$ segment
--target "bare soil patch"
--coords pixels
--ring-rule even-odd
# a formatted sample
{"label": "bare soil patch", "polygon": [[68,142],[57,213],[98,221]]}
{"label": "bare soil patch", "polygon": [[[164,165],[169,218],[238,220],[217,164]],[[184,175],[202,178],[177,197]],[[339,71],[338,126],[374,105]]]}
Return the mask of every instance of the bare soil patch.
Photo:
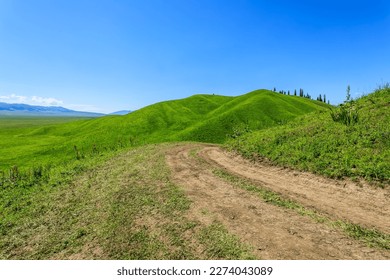
{"label": "bare soil patch", "polygon": [[212,164],[222,167],[229,172],[251,179],[265,187],[277,192],[302,204],[306,207],[314,208],[333,217],[371,228],[372,227],[386,233],[390,233],[390,192],[389,188],[383,189],[367,185],[362,187],[351,181],[346,180],[342,181],[332,180],[309,173],[299,172],[259,163],[254,164],[246,160],[241,157],[230,154],[217,147],[206,147],[200,152],[200,156]]}
{"label": "bare soil patch", "polygon": [[363,243],[348,236],[344,233],[323,223],[319,223],[307,216],[303,216],[292,210],[269,204],[254,194],[236,187],[212,173],[213,168],[222,168],[231,173],[247,178],[264,187],[279,193],[307,207],[315,209],[336,219],[341,219],[364,225],[388,233],[390,228],[389,213],[389,194],[387,190],[367,188],[362,188],[352,183],[339,182],[326,179],[310,174],[285,170],[278,167],[252,163],[224,151],[218,146],[202,144],[186,144],[177,146],[167,151],[167,162],[171,169],[174,182],[183,187],[185,193],[192,202],[188,214],[188,218],[197,221],[201,224],[208,225],[215,221],[221,222],[229,231],[254,248],[254,254],[260,259],[390,259],[390,254],[388,250],[369,247]]}

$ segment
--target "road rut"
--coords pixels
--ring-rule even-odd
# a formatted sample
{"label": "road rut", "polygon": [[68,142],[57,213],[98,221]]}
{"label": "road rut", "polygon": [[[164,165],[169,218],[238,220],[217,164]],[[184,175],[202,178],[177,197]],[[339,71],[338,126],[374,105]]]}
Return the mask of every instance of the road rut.
{"label": "road rut", "polygon": [[250,180],[254,184],[277,193],[302,205],[306,208],[312,209],[334,220],[340,219],[388,233],[390,228],[389,191],[385,189],[376,189],[369,187],[360,187],[350,182],[341,182],[324,178],[311,174],[298,172],[258,163],[255,164],[225,151],[218,146],[203,144],[180,144],[167,151],[166,157],[167,163],[171,169],[173,181],[183,187],[186,194],[193,202],[188,216],[202,224],[208,225],[214,221],[221,222],[227,229],[253,248],[256,256],[262,259],[390,259],[390,250],[369,247],[361,241],[353,239],[339,229],[316,221],[293,210],[273,205],[261,199],[257,195],[237,187],[213,173],[213,169],[222,169],[237,176]]}

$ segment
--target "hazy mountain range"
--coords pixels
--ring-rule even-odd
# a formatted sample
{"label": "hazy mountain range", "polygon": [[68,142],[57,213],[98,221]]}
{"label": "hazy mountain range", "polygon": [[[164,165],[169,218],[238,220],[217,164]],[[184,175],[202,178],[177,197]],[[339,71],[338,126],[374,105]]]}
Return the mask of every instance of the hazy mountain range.
{"label": "hazy mountain range", "polygon": [[[12,104],[0,102],[0,116],[58,116],[81,117],[98,117],[103,116],[106,114],[91,112],[86,112],[71,110],[63,107],[55,106],[38,106],[23,104]],[[119,111],[109,114],[112,115],[122,115],[132,112],[127,110]]]}
{"label": "hazy mountain range", "polygon": [[118,111],[108,114],[109,115],[125,115],[132,112],[133,111],[127,110],[120,110],[122,111]]}

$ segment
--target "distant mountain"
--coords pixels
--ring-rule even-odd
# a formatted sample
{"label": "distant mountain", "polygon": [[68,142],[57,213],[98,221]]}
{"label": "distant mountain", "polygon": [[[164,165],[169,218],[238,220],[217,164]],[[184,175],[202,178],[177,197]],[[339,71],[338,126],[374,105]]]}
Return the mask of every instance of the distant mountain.
{"label": "distant mountain", "polygon": [[118,111],[108,114],[109,115],[126,115],[132,112],[133,111],[127,110],[120,110],[122,111]]}
{"label": "distant mountain", "polygon": [[0,102],[0,116],[68,116],[92,117],[96,117],[103,116],[104,114],[88,112],[83,112],[71,110],[63,107],[53,106],[36,106],[24,104],[12,104]]}

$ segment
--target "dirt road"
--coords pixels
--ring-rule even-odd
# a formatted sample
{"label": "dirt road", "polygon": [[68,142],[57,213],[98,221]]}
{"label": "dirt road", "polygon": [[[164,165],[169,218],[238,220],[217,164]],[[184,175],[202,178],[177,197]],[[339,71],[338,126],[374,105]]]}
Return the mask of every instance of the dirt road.
{"label": "dirt road", "polygon": [[167,151],[167,162],[171,169],[174,182],[182,186],[186,194],[193,202],[188,215],[192,219],[206,225],[216,220],[222,223],[229,231],[254,248],[256,256],[262,259],[390,259],[390,251],[385,249],[370,247],[365,243],[349,236],[345,231],[301,214],[294,210],[270,204],[256,194],[240,188],[215,174],[212,170],[219,169],[249,181],[254,185],[274,192],[328,218],[333,221],[341,220],[379,231],[386,234],[390,234],[390,189],[379,189],[371,187],[361,187],[351,182],[338,181],[327,179],[311,174],[292,171],[273,166],[250,162],[240,157],[227,153],[218,146],[198,144],[181,144]]}

